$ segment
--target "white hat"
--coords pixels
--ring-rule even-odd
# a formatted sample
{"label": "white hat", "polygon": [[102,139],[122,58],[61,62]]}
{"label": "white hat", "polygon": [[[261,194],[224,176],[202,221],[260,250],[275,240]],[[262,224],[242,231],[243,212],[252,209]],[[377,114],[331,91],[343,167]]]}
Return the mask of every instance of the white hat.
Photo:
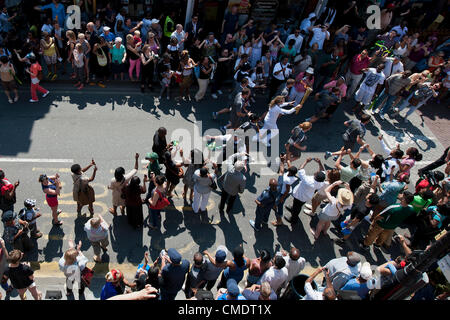
{"label": "white hat", "polygon": [[115,43],[122,42],[122,38],[120,37],[116,37],[115,39]]}
{"label": "white hat", "polygon": [[368,262],[364,262],[362,265],[360,272],[361,279],[368,280],[372,278],[372,271],[369,263]]}
{"label": "white hat", "polygon": [[314,69],[312,67],[308,67],[306,71],[306,73],[310,74],[314,74]]}
{"label": "white hat", "polygon": [[159,20],[157,19],[152,19],[151,22],[153,24],[158,24],[159,22]]}
{"label": "white hat", "polygon": [[104,29],[102,30],[106,31],[110,31],[111,28],[107,26],[106,26],[102,28]]}

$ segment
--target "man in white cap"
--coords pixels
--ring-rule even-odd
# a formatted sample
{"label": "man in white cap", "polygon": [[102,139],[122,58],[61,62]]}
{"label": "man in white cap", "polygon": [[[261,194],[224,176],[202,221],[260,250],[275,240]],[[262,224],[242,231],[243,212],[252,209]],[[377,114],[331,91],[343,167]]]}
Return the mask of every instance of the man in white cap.
{"label": "man in white cap", "polygon": [[107,26],[103,27],[103,33],[99,36],[102,37],[108,42],[112,42],[116,38],[114,34],[109,30],[111,30],[110,27]]}
{"label": "man in white cap", "polygon": [[344,291],[354,291],[358,294],[361,299],[365,299],[371,289],[373,289],[376,282],[375,279],[372,279],[372,272],[371,268],[370,263],[364,262],[361,267],[358,277],[354,277],[347,281],[347,283],[339,290]]}
{"label": "man in white cap", "polygon": [[246,178],[242,172],[241,172],[245,165],[244,161],[240,160],[236,160],[242,155],[237,153],[231,156],[228,160],[228,167],[227,171],[224,175],[223,182],[223,186],[219,208],[220,215],[224,215],[224,208],[227,201],[227,208],[226,212],[230,214],[238,194],[244,192],[246,184]]}
{"label": "man in white cap", "polygon": [[153,32],[158,40],[161,40],[162,36],[163,30],[160,24],[158,23],[161,22],[157,19],[152,19],[151,22],[151,26],[149,30],[149,32]]}
{"label": "man in white cap", "polygon": [[313,23],[316,19],[316,16],[314,12],[311,12],[308,17],[302,20],[301,24],[300,25],[300,29],[304,31],[306,33],[308,33],[308,29]]}

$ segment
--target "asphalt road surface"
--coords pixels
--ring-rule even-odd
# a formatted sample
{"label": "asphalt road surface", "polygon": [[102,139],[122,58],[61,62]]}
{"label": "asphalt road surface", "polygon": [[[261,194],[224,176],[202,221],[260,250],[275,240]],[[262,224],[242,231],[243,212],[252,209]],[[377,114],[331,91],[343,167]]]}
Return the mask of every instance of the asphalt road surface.
{"label": "asphalt road surface", "polygon": [[[242,243],[247,257],[256,257],[258,250],[265,249],[272,253],[281,248],[287,250],[292,246],[298,247],[308,263],[308,270],[327,263],[331,259],[344,255],[350,250],[358,251],[373,265],[380,265],[390,258],[395,258],[400,252],[395,243],[390,253],[373,248],[368,252],[362,251],[357,244],[358,237],[368,229],[369,224],[364,221],[352,235],[350,243],[343,246],[336,245],[332,240],[337,237],[337,230],[332,226],[328,236],[321,236],[315,243],[309,229],[317,224],[317,219],[300,213],[301,223],[293,226],[286,224],[276,228],[271,225],[256,234],[247,221],[254,218],[255,199],[267,185],[272,175],[261,169],[268,166],[251,164],[247,177],[247,186],[236,202],[233,212],[220,221],[218,210],[219,192],[214,192],[209,199],[208,214],[213,217],[214,224],[202,224],[190,206],[190,202],[185,203],[181,196],[183,184],[177,186],[173,203],[163,215],[162,231],[151,231],[147,228],[133,230],[127,223],[125,215],[114,217],[107,211],[111,204],[111,193],[107,188],[116,167],[123,166],[127,172],[134,167],[134,153],[141,153],[139,178],[145,173],[143,160],[145,153],[151,151],[153,135],[157,127],[167,127],[169,140],[178,139],[187,156],[191,148],[196,124],[202,134],[209,128],[218,128],[228,122],[229,115],[220,116],[218,120],[211,120],[211,113],[229,105],[225,94],[214,101],[208,92],[203,102],[188,102],[160,101],[151,93],[143,94],[129,84],[112,84],[107,88],[87,87],[81,92],[71,89],[69,84],[54,84],[47,86],[51,91],[50,95],[34,104],[28,103],[29,92],[24,90],[18,103],[11,105],[2,97],[0,108],[0,167],[4,169],[10,181],[20,180],[15,209],[19,211],[25,198],[35,198],[43,216],[37,222],[44,236],[37,241],[37,249],[26,257],[36,270],[37,278],[47,279],[64,277],[57,267],[57,262],[67,248],[69,239],[82,240],[84,254],[92,261],[93,252],[82,228],[89,217],[87,207],[82,208],[84,216],[77,217],[76,204],[73,200],[70,167],[75,162],[85,167],[93,157],[99,167],[93,186],[96,192],[95,213],[101,214],[111,226],[110,245],[102,263],[95,266],[98,286],[104,282],[101,277],[113,266],[122,268],[129,279],[133,277],[137,264],[143,260],[144,252],[149,249],[152,260],[156,259],[161,249],[174,247],[179,250],[183,257],[191,261],[195,252],[207,249],[211,252],[224,243],[230,250]],[[425,157],[412,171],[412,182],[417,180],[417,169],[442,155],[444,148],[416,113],[407,122],[398,124],[396,119],[381,120],[376,117],[367,128],[366,140],[376,152],[382,152],[377,136],[382,134],[387,144],[393,147],[399,142],[404,150],[410,146],[416,146]],[[351,100],[340,106],[331,120],[317,122],[307,134],[307,149],[294,164],[298,166],[308,157],[319,157],[327,167],[333,167],[333,159],[323,160],[324,151],[337,151],[342,145],[343,122],[354,117],[350,111],[355,101]],[[64,185],[59,202],[64,224],[60,227],[52,227],[50,209],[46,203],[37,177],[42,173],[51,174],[60,173]],[[284,145],[292,128],[314,113],[313,97],[297,115],[288,115],[279,119],[280,145]],[[250,109],[261,115],[267,108],[266,97],[257,96],[257,101]],[[318,166],[313,162],[306,166],[307,173],[314,173]],[[287,206],[292,204],[292,197],[286,200]],[[98,299],[100,291],[92,293]],[[363,152],[363,160],[370,156]],[[144,218],[149,215],[144,207]],[[400,233],[409,231],[398,229]],[[274,156],[278,151],[272,150]]]}

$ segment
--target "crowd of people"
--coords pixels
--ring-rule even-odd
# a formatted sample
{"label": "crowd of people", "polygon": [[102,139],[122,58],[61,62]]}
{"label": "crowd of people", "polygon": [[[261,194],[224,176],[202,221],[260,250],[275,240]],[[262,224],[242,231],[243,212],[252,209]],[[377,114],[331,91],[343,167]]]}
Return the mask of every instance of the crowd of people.
{"label": "crowd of people", "polygon": [[[184,185],[183,198],[190,200],[194,214],[199,214],[203,223],[213,223],[206,206],[212,191],[220,192],[219,215],[230,213],[238,196],[244,192],[249,168],[248,140],[230,133],[229,129],[256,130],[253,138],[270,147],[273,139],[279,135],[277,121],[280,115],[299,113],[310,93],[314,100],[315,114],[293,128],[281,154],[277,176],[269,179],[267,188],[255,199],[256,211],[249,223],[256,233],[267,227],[273,210],[272,226],[300,223],[300,213],[319,218],[316,227],[310,230],[314,240],[326,234],[332,223],[338,226],[341,236],[336,242],[344,246],[363,219],[370,223],[370,228],[359,241],[361,251],[365,252],[373,245],[389,252],[393,240],[403,247],[404,255],[375,268],[354,252],[330,261],[305,280],[303,300],[344,300],[343,291],[353,291],[363,300],[375,294],[380,286],[392,282],[396,271],[404,267],[412,250],[425,250],[440,232],[449,227],[450,153],[448,147],[441,158],[419,170],[419,180],[411,186],[411,169],[423,159],[415,147],[390,149],[379,135],[383,154],[376,154],[365,140],[366,126],[372,119],[384,120],[387,113],[392,119],[407,108],[403,121],[422,105],[447,101],[450,82],[449,39],[438,37],[438,32],[408,30],[410,1],[383,1],[382,12],[383,27],[375,33],[364,24],[341,26],[332,5],[318,16],[313,12],[304,14],[305,18],[261,28],[252,17],[240,25],[238,6],[232,6],[225,15],[219,32],[206,31],[196,13],[185,27],[176,23],[173,13],[154,18],[149,11],[140,21],[132,21],[123,8],[115,12],[108,3],[95,14],[84,12],[81,30],[66,30],[63,3],[53,0],[50,5],[34,7],[37,13],[50,9],[48,18],[41,25],[31,24],[25,41],[18,41],[13,18],[4,7],[0,20],[0,72],[2,82],[9,104],[19,101],[17,85],[29,79],[31,83],[31,102],[38,102],[37,90],[45,97],[50,92],[39,85],[42,79],[52,82],[68,71],[78,91],[90,84],[105,88],[110,79],[140,83],[142,93],[157,87],[159,99],[172,97],[178,89],[177,101],[192,101],[191,90],[196,81],[199,89],[193,97],[197,103],[205,98],[210,84],[212,100],[226,93],[227,83],[232,83],[229,107],[212,112],[213,119],[229,112],[230,118],[222,136],[207,136],[210,146],[224,142],[224,165],[203,155],[200,150],[191,150],[187,159],[176,141],[166,142],[167,130],[161,126],[154,134],[152,152],[145,154],[147,172],[142,180],[137,176],[139,154],[135,154],[135,167],[128,172],[122,167],[117,168],[108,187],[112,192],[111,215],[125,214],[132,228],[161,229],[162,212],[170,205],[175,187],[182,181]],[[255,259],[246,257],[240,245],[232,251],[233,259],[227,260],[228,249],[220,246],[215,253],[196,252],[192,265],[173,248],[166,250],[151,264],[147,253],[132,282],[126,280],[121,270],[114,269],[107,273],[100,299],[158,298],[172,301],[183,287],[187,299],[214,299],[211,289],[217,284],[217,300],[273,300],[287,296],[290,281],[300,274],[306,263],[298,248],[271,254],[263,249]],[[16,194],[19,184],[8,181],[5,171],[0,169],[2,217],[4,232],[0,256],[3,288],[9,293],[15,287],[23,300],[28,289],[36,300],[42,297],[33,280],[33,270],[21,259],[32,247],[30,239],[42,237],[36,222],[40,215],[34,199],[25,200],[23,209],[16,213]],[[91,216],[84,228],[94,251],[94,262],[102,262],[101,251],[108,252],[110,226],[102,217],[94,214],[95,191],[89,183],[95,180],[97,165],[93,159],[86,167],[72,165],[73,193],[79,215],[86,204]],[[346,121],[342,144],[324,154],[325,161],[333,156],[334,168],[326,170],[319,158],[307,158],[294,165],[306,149],[306,134],[317,121],[331,118],[342,102],[353,98],[355,119]],[[93,277],[79,243],[72,242],[58,264],[66,276],[66,295],[72,295],[75,282],[81,296]],[[58,198],[62,187],[59,175],[41,174],[38,180],[52,213],[52,223],[56,228],[64,222],[59,219]],[[446,299],[449,293],[448,285],[442,289],[440,271],[432,269],[429,273],[434,282],[412,299]],[[263,114],[256,106],[256,97],[267,96],[270,106]],[[348,18],[359,13],[355,0],[340,14]],[[394,235],[397,228],[409,229],[411,238]],[[321,287],[313,279],[323,271],[324,282]],[[243,289],[238,286],[248,269]],[[148,218],[144,219],[143,207],[148,207]],[[348,167],[341,162],[345,157],[350,161]],[[444,172],[434,170],[446,164]],[[313,170],[310,162],[315,162],[318,168]],[[174,160],[178,152],[182,162]],[[92,176],[85,174],[92,167]]]}

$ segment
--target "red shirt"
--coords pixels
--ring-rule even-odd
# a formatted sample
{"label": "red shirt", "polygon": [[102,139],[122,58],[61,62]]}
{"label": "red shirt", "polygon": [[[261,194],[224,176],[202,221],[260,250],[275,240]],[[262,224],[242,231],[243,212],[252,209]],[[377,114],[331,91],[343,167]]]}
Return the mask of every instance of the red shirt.
{"label": "red shirt", "polygon": [[40,70],[41,72],[42,70],[42,68],[39,63],[35,63],[33,64],[32,64],[30,68],[30,72],[33,73],[29,76],[32,78],[36,78]]}
{"label": "red shirt", "polygon": [[13,189],[14,185],[12,184],[5,178],[6,179],[0,180],[0,184],[1,188],[0,188],[2,196],[3,194],[4,196],[6,192],[10,192]]}
{"label": "red shirt", "polygon": [[353,74],[358,75],[362,74],[362,72],[361,70],[368,67],[370,63],[370,59],[367,55],[364,59],[361,59],[361,54],[357,54],[359,55],[354,56],[350,64],[350,70]]}

